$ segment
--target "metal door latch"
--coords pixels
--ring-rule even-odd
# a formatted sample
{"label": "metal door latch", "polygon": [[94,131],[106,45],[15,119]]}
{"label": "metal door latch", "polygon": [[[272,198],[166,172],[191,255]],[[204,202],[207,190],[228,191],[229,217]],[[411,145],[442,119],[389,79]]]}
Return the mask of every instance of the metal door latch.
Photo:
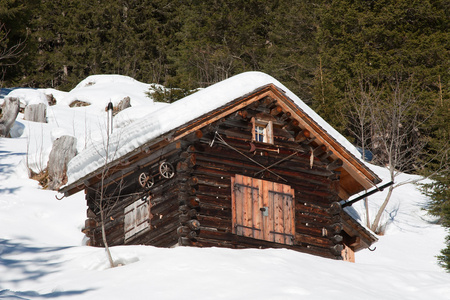
{"label": "metal door latch", "polygon": [[262,207],[259,209],[263,212],[263,216],[269,216],[269,211],[268,207]]}

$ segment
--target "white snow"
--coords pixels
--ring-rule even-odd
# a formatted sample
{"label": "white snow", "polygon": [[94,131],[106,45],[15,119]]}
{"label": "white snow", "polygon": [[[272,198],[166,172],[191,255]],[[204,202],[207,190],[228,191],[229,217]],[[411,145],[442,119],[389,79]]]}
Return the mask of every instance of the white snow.
{"label": "white snow", "polygon": [[130,97],[131,102],[131,106],[137,106],[149,104],[153,104],[152,100],[144,95],[149,91],[150,84],[142,83],[130,77],[117,75],[92,75],[82,81],[73,89],[69,92],[61,99],[57,99],[59,104],[64,104],[69,105],[75,100],[86,102],[97,108],[100,112],[104,110],[110,100],[115,106],[126,97]]}
{"label": "white snow", "polygon": [[[0,299],[128,299],[312,299],[357,300],[366,299],[437,299],[450,299],[450,275],[437,265],[436,256],[444,246],[445,228],[435,224],[422,208],[428,200],[413,184],[406,184],[396,189],[385,213],[386,232],[373,247],[376,251],[364,250],[356,253],[356,264],[331,260],[283,249],[256,249],[238,250],[214,248],[198,248],[178,247],[167,249],[148,246],[128,246],[112,247],[113,258],[121,267],[110,269],[103,249],[83,246],[83,235],[80,231],[87,215],[83,191],[60,201],[57,192],[42,190],[35,181],[28,179],[27,161],[38,169],[45,167],[52,141],[62,134],[72,134],[78,138],[78,151],[89,148],[94,139],[102,138],[106,117],[101,108],[113,97],[117,82],[124,82],[129,85],[130,91],[141,91],[135,107],[142,106],[141,116],[138,108],[117,115],[117,120],[123,118],[115,132],[123,131],[124,125],[146,124],[145,131],[155,127],[159,133],[166,129],[147,120],[133,121],[133,116],[147,118],[144,113],[159,109],[162,113],[167,105],[156,105],[143,94],[143,84],[130,79],[107,75],[94,77],[95,84],[102,84],[105,90],[92,89],[92,95],[86,94],[86,99],[101,99],[102,104],[70,109],[65,101],[66,93],[48,89],[40,90],[54,95],[59,104],[49,107],[48,124],[29,122],[19,115],[15,124],[13,139],[0,138]],[[236,89],[241,91],[224,97],[234,98],[248,85],[267,82],[267,75],[255,73],[250,82],[238,79]],[[386,192],[373,194],[369,200],[369,218],[373,218]],[[366,215],[363,200],[353,205],[364,224]],[[176,109],[190,111],[189,99],[172,106]],[[388,171],[382,168],[374,167],[383,179],[389,180]],[[398,182],[417,178],[411,175],[403,174],[397,177]],[[171,120],[173,126],[184,120]],[[93,87],[79,85],[79,90]],[[110,96],[96,96],[110,91]],[[192,105],[198,105],[193,94]]]}
{"label": "white snow", "polygon": [[15,98],[19,98],[21,108],[23,108],[28,105],[31,104],[39,104],[41,103],[47,105],[47,99],[44,93],[40,91],[35,89],[26,88],[22,88],[20,89],[16,89],[10,92],[7,96],[8,97]]}

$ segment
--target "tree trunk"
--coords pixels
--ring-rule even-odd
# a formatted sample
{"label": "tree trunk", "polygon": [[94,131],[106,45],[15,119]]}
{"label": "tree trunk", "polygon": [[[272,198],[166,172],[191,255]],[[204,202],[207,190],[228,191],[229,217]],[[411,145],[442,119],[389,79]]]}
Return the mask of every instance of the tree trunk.
{"label": "tree trunk", "polygon": [[40,104],[33,104],[25,106],[24,119],[30,121],[43,123],[47,123],[46,109],[46,105],[42,103],[38,103]]}
{"label": "tree trunk", "polygon": [[48,189],[57,190],[63,184],[67,182],[67,166],[69,162],[77,153],[76,145],[78,140],[74,137],[65,135],[67,136],[62,136],[54,141],[49,157],[48,166],[49,183],[47,187]]}
{"label": "tree trunk", "polygon": [[131,107],[130,101],[130,97],[128,96],[127,96],[123,99],[121,100],[115,109],[114,114],[116,114],[121,111],[129,107]]}
{"label": "tree trunk", "polygon": [[105,217],[104,199],[104,195],[105,191],[104,186],[104,181],[107,171],[107,167],[109,155],[109,146],[110,136],[110,132],[109,129],[107,133],[106,150],[105,162],[102,173],[101,185],[100,202],[99,200],[100,206],[100,211],[102,235],[102,239],[105,247],[105,251],[111,268],[115,267],[114,261],[111,254],[107,240],[105,228],[105,221],[106,215]]}
{"label": "tree trunk", "polygon": [[382,233],[382,230],[380,230],[379,225],[381,218],[382,214],[383,214],[386,207],[391,197],[392,193],[394,189],[394,186],[390,186],[388,192],[388,193],[383,203],[378,211],[373,223],[372,222],[371,230],[375,232],[376,233]]}
{"label": "tree trunk", "polygon": [[102,223],[101,227],[102,233],[102,239],[104,243],[105,249],[106,254],[111,268],[114,268],[115,266],[109,247],[108,242],[107,244],[106,233],[104,223],[104,216],[103,209],[101,209],[101,215]]}
{"label": "tree trunk", "polygon": [[20,106],[20,102],[18,98],[10,97],[5,97],[3,105],[2,105],[0,121],[0,137],[8,137],[10,132],[10,130],[14,123],[16,119],[19,112]]}

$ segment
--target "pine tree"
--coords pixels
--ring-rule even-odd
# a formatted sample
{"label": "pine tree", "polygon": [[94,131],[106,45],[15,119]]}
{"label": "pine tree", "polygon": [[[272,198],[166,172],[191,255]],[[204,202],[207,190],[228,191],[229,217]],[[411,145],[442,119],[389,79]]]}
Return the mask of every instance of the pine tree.
{"label": "pine tree", "polygon": [[207,86],[241,72],[249,70],[258,70],[261,59],[261,52],[264,52],[267,32],[267,22],[264,18],[268,10],[266,3],[260,0],[246,1],[226,1],[222,0],[212,2],[192,1],[180,6],[180,16],[183,20],[181,31],[178,35],[181,39],[177,50],[170,54],[176,66],[177,72],[174,82],[178,82],[184,87],[190,88]]}
{"label": "pine tree", "polygon": [[[429,213],[439,218],[442,225],[450,230],[450,121],[450,91],[448,88],[440,92],[436,102],[436,114],[432,121],[434,129],[430,130],[433,136],[431,137],[426,158],[430,160],[430,165],[428,169],[424,171],[424,175],[430,175],[431,172],[436,174],[430,177],[434,180],[430,183],[421,185],[423,193],[431,199],[428,208]],[[439,261],[450,273],[450,231],[446,241],[447,247],[441,251],[441,255],[437,257]]]}
{"label": "pine tree", "polygon": [[316,36],[319,23],[317,11],[318,11],[318,0],[300,1],[283,1],[278,1],[278,3],[270,8],[270,12],[266,18],[270,21],[268,28],[267,40],[265,42],[265,52],[260,63],[261,71],[265,72],[273,76],[282,82],[305,102],[311,105],[313,94],[313,86],[316,68],[319,63],[317,52],[317,47]]}
{"label": "pine tree", "polygon": [[391,82],[393,78],[402,78],[406,80],[413,75],[416,82],[415,91],[419,97],[419,104],[426,115],[428,110],[435,105],[429,101],[436,97],[438,76],[442,77],[443,82],[448,82],[448,41],[450,37],[448,31],[448,19],[449,4],[443,1],[414,1],[410,0],[386,1],[359,1],[340,0],[329,3],[324,1],[319,10],[320,22],[317,37],[319,56],[319,63],[316,75],[313,106],[321,115],[336,127],[344,131],[348,125],[345,119],[340,118],[340,111],[344,104],[345,92],[349,86],[357,86],[358,79],[362,76],[373,85]]}

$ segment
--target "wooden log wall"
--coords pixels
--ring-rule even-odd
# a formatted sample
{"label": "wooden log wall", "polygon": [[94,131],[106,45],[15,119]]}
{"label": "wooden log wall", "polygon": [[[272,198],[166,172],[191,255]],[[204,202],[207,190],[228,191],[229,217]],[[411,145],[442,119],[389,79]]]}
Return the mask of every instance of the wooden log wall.
{"label": "wooden log wall", "polygon": [[[105,210],[107,214],[105,226],[108,243],[110,245],[135,244],[143,244],[166,247],[174,246],[178,241],[177,229],[179,225],[179,217],[181,213],[179,209],[179,197],[186,193],[187,187],[185,183],[187,179],[183,172],[176,172],[173,178],[167,179],[159,174],[159,166],[162,155],[143,165],[137,165],[132,173],[127,169],[128,175],[121,178],[116,175],[114,182],[109,178],[108,184],[105,188],[105,201],[109,205]],[[143,197],[147,198],[150,204],[150,211],[149,228],[126,241],[124,239],[124,211],[125,207]],[[98,205],[101,185],[99,184],[88,189],[86,197],[88,207],[88,216],[84,230],[92,246],[103,246],[101,235],[100,211]],[[164,161],[171,162],[174,167],[182,160],[181,148],[174,152],[174,147],[167,147],[159,151],[163,154],[171,154],[164,157]],[[142,187],[138,181],[139,176],[143,171],[153,176],[154,182],[153,186],[149,188]]]}
{"label": "wooden log wall", "polygon": [[[340,259],[343,247],[342,228],[337,192],[339,172],[334,171],[342,162],[328,162],[329,152],[306,137],[299,142],[295,139],[302,131],[298,124],[281,111],[271,108],[271,103],[262,101],[252,109],[246,109],[217,122],[214,132],[206,132],[199,142],[188,147],[187,151],[194,157],[195,163],[189,171],[195,182],[195,196],[198,202],[194,208],[188,204],[185,210],[194,209],[197,214],[193,217],[200,223],[199,230],[190,230],[185,227],[179,229],[179,243],[183,245],[203,247],[211,246],[237,248],[256,247],[271,248],[284,247],[325,257]],[[287,184],[294,188],[296,205],[295,224],[295,240],[292,246],[240,236],[232,234],[231,179],[235,174],[239,174]],[[274,145],[251,143],[251,128],[250,118],[258,114],[274,112]],[[258,163],[264,166],[274,165],[265,172]],[[315,159],[311,168],[311,150]],[[290,154],[290,158],[278,163]],[[217,134],[225,141],[218,140]]]}
{"label": "wooden log wall", "polygon": [[[132,244],[143,244],[168,247],[178,244],[188,246],[207,247],[211,246],[237,248],[288,248],[325,257],[340,259],[343,247],[341,207],[338,203],[338,186],[340,161],[328,161],[331,151],[315,143],[314,138],[276,104],[273,99],[265,98],[184,138],[181,147],[170,144],[159,150],[159,156],[152,152],[129,165],[119,173],[115,173],[107,178],[107,194],[111,194],[116,204],[105,221],[109,245]],[[235,235],[232,230],[231,178],[237,174],[290,185],[295,191],[295,236],[293,245],[287,245]],[[147,195],[150,202],[150,228],[128,241],[124,242],[124,207]],[[99,193],[99,182],[88,190],[86,197],[89,208],[84,232],[90,239],[91,245],[102,247],[99,211],[95,204]],[[169,180],[156,176],[154,185],[148,189],[142,188],[136,181],[142,171],[151,169],[153,174],[161,158],[172,163],[176,170],[175,176]],[[252,118],[262,116],[272,120],[274,128],[274,145],[252,142]],[[118,199],[117,185],[122,194]]]}

